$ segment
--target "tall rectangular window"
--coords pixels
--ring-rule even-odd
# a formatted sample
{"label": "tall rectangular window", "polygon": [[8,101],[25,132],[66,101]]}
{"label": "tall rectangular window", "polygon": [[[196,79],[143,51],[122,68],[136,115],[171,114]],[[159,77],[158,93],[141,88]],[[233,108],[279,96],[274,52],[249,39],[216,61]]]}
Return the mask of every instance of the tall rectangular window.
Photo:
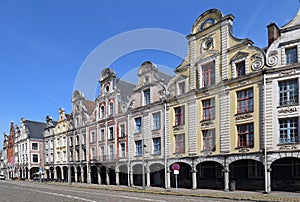
{"label": "tall rectangular window", "polygon": [[215,149],[215,129],[212,129],[208,130],[204,130],[202,131],[203,137],[203,151],[214,151]]}
{"label": "tall rectangular window", "polygon": [[104,141],[105,134],[105,130],[103,129],[101,129],[100,132],[100,141]]}
{"label": "tall rectangular window", "polygon": [[101,146],[100,149],[100,159],[101,161],[106,160],[105,157],[105,150],[104,146]]}
{"label": "tall rectangular window", "polygon": [[120,126],[120,130],[119,137],[123,138],[124,137],[126,136],[125,129],[125,124],[121,124]]}
{"label": "tall rectangular window", "polygon": [[238,113],[242,113],[253,112],[253,90],[252,88],[250,89],[244,90],[237,92],[237,107],[238,105],[237,111]]}
{"label": "tall rectangular window", "polygon": [[179,126],[184,125],[184,107],[182,106],[178,107],[176,107],[174,108],[175,116],[175,126]]}
{"label": "tall rectangular window", "polygon": [[109,129],[109,135],[108,139],[110,140],[114,139],[114,129],[115,128],[111,127]]}
{"label": "tall rectangular window", "polygon": [[142,140],[137,140],[139,141],[135,141],[136,151],[136,156],[142,156]]}
{"label": "tall rectangular window", "polygon": [[179,154],[184,153],[185,153],[185,135],[183,134],[179,134],[181,135],[176,135],[175,138],[176,145],[175,148],[175,153]]}
{"label": "tall rectangular window", "polygon": [[153,153],[154,155],[158,155],[161,154],[161,138],[153,138]]}
{"label": "tall rectangular window", "polygon": [[111,117],[114,113],[114,103],[112,102],[110,102],[109,107],[109,113]]}
{"label": "tall rectangular window", "polygon": [[135,133],[141,133],[142,125],[141,121],[141,117],[137,117],[136,119],[135,117]]}
{"label": "tall rectangular window", "polygon": [[291,143],[299,143],[298,125],[298,117],[296,118],[291,118],[283,119],[279,119],[279,142],[280,144]]}
{"label": "tall rectangular window", "polygon": [[95,159],[95,148],[91,148],[91,159]]}
{"label": "tall rectangular window", "polygon": [[126,152],[126,148],[125,143],[120,143],[120,156],[121,158],[125,158]]}
{"label": "tall rectangular window", "polygon": [[254,146],[254,127],[253,123],[249,124],[245,124],[239,125],[237,126],[238,134],[238,147],[241,148],[250,148]]}
{"label": "tall rectangular window", "polygon": [[146,105],[150,104],[150,89],[145,90],[143,91],[144,99],[144,105]]}
{"label": "tall rectangular window", "polygon": [[91,132],[90,138],[90,142],[93,143],[95,142],[95,132]]}
{"label": "tall rectangular window", "polygon": [[152,114],[153,118],[153,128],[152,126],[153,130],[157,130],[160,129],[161,125],[161,117],[160,112],[159,112]]}
{"label": "tall rectangular window", "polygon": [[216,84],[215,83],[215,63],[213,62],[211,62],[202,66],[202,87],[206,87],[212,85]]}
{"label": "tall rectangular window", "polygon": [[215,118],[215,99],[213,98],[205,100],[202,101],[203,109],[203,120],[211,120]]}
{"label": "tall rectangular window", "polygon": [[240,61],[242,62],[239,62],[235,64],[236,66],[236,71],[237,77],[245,75],[245,61]]}
{"label": "tall rectangular window", "polygon": [[38,163],[39,161],[38,154],[32,154],[32,162],[34,163]]}
{"label": "tall rectangular window", "polygon": [[293,48],[288,48],[285,50],[286,56],[286,63],[288,64],[293,63],[297,63],[298,61],[297,47],[291,47]]}
{"label": "tall rectangular window", "polygon": [[109,145],[109,160],[113,160],[114,158],[114,150],[113,145]]}
{"label": "tall rectangular window", "polygon": [[105,114],[105,107],[102,105],[100,108],[100,118],[104,118]]}
{"label": "tall rectangular window", "polygon": [[185,93],[185,82],[184,81],[179,83],[178,84],[178,95],[181,95]]}
{"label": "tall rectangular window", "polygon": [[286,106],[298,104],[298,80],[296,79],[292,80],[286,81],[282,81],[278,83],[279,87],[279,106]]}

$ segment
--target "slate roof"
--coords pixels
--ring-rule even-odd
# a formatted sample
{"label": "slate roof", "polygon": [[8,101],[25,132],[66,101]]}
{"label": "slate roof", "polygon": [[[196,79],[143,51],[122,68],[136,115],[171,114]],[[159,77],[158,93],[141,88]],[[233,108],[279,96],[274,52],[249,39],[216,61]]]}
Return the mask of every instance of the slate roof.
{"label": "slate roof", "polygon": [[43,139],[43,132],[46,126],[46,123],[38,122],[37,121],[25,120],[25,125],[27,128],[29,132],[28,137],[29,138],[39,139]]}
{"label": "slate roof", "polygon": [[133,93],[133,90],[136,85],[137,84],[133,84],[123,80],[117,78],[116,81],[117,89],[119,89],[120,90],[121,98],[122,101],[126,101]]}
{"label": "slate roof", "polygon": [[88,100],[84,100],[84,104],[87,110],[87,112],[90,116],[94,111],[96,106],[96,102]]}

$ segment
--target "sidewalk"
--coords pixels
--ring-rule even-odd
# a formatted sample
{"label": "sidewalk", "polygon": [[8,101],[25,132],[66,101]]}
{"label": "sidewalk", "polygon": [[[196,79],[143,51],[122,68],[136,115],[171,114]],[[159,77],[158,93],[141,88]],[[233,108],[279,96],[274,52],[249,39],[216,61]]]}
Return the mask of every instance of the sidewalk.
{"label": "sidewalk", "polygon": [[50,184],[58,185],[62,186],[70,186],[84,188],[97,189],[112,190],[117,191],[138,192],[142,193],[143,192],[155,194],[187,196],[204,197],[220,199],[245,200],[250,201],[267,201],[274,202],[278,201],[291,202],[300,202],[300,192],[280,192],[276,191],[266,194],[261,193],[263,192],[247,191],[238,191],[240,190],[232,191],[215,190],[207,189],[197,189],[195,190],[178,188],[177,190],[174,188],[166,189],[158,187],[148,187],[144,190],[140,187],[129,187],[125,186],[105,185],[91,184],[81,183],[73,183],[69,185],[67,183],[63,183],[51,182]]}

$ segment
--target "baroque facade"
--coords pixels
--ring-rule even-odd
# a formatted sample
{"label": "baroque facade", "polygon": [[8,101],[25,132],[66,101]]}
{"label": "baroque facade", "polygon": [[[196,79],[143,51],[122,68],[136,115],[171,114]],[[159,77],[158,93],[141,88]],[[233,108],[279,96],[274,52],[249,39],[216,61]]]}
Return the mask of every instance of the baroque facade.
{"label": "baroque facade", "polygon": [[[109,68],[103,69],[99,77],[100,91],[95,101],[86,100],[82,92],[76,90],[72,96],[72,111],[69,116],[60,108],[58,121],[54,122],[50,116],[46,116],[46,122],[43,126],[43,138],[29,138],[31,122],[22,119],[21,128],[11,126],[10,136],[5,136],[3,152],[3,163],[7,162],[7,175],[11,177],[31,178],[37,172],[36,168],[41,167],[45,170],[45,178],[49,180],[114,185],[141,186],[145,187],[154,186],[169,188],[176,185],[173,164],[180,168],[178,176],[178,187],[195,189],[202,188],[220,189],[261,190],[268,192],[275,190],[284,190],[295,191],[300,189],[299,107],[300,10],[292,20],[280,28],[274,23],[268,24],[268,48],[257,48],[250,39],[240,39],[234,36],[233,29],[234,15],[224,15],[218,9],[211,9],[200,15],[193,24],[191,31],[187,36],[188,52],[184,60],[175,70],[175,76],[168,75],[160,71],[153,62],[145,61],[138,70],[138,83],[133,84],[118,78],[115,72]],[[32,156],[37,154],[39,158],[37,163]]]}

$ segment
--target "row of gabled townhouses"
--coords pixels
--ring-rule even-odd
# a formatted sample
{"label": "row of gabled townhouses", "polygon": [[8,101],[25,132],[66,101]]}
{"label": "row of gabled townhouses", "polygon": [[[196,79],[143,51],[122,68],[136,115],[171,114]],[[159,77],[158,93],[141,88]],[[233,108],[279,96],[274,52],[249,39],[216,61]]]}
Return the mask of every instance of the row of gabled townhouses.
{"label": "row of gabled townhouses", "polygon": [[220,189],[261,190],[268,192],[272,190],[300,190],[299,100],[300,50],[300,10],[290,22],[280,28],[273,22],[268,25],[268,45],[265,49],[256,47],[250,39],[238,39],[233,34],[233,26],[234,16],[230,14],[225,16],[218,9],[212,9],[205,12],[197,18],[192,27],[191,33],[187,35],[188,53],[185,59],[175,70],[175,76],[170,76],[162,72],[151,62],[143,62],[138,71],[138,83],[134,84],[120,79],[112,69],[106,68],[102,71],[99,80],[101,90],[95,101],[86,100],[82,92],[74,91],[72,98],[72,112],[68,114],[61,108],[57,121],[53,121],[52,117],[46,116],[46,123],[40,123],[22,119],[20,127],[12,125],[9,137],[5,134],[3,153],[8,178],[14,177],[31,179],[42,170],[44,178],[51,180],[112,185],[176,187],[175,176],[172,165],[176,164],[180,167],[178,177],[178,187],[195,189],[202,188]]}

